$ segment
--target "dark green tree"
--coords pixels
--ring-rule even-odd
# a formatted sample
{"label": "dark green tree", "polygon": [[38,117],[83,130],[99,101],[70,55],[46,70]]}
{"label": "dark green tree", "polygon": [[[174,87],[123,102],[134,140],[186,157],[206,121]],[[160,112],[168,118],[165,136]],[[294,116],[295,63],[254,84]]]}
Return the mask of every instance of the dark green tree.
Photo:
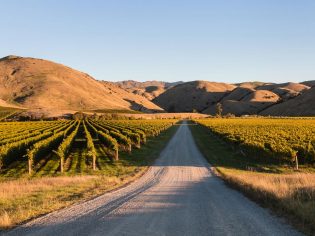
{"label": "dark green tree", "polygon": [[221,103],[217,103],[216,106],[216,116],[218,117],[222,117],[223,108]]}

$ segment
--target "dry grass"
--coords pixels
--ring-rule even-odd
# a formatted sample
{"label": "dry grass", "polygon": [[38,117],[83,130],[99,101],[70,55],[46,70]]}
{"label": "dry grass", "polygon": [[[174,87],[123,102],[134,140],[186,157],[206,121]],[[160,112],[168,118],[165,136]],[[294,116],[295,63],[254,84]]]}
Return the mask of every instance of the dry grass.
{"label": "dry grass", "polygon": [[0,227],[6,228],[12,225],[12,222],[10,218],[8,213],[6,211],[2,211],[4,212],[0,214]]}
{"label": "dry grass", "polygon": [[47,213],[70,205],[81,200],[81,201],[101,194],[123,185],[137,178],[145,171],[145,167],[143,167],[142,171],[127,176],[117,177],[93,176],[57,177],[49,177],[33,179],[20,179],[3,182],[0,182],[0,228],[8,228],[39,215]]}
{"label": "dry grass", "polygon": [[272,208],[281,214],[285,214],[292,222],[305,232],[309,233],[314,232],[315,228],[315,173],[302,173],[280,174],[276,174],[262,173],[240,170],[219,167],[218,170],[223,178],[238,189],[240,189],[253,199],[257,200],[264,205]]}
{"label": "dry grass", "polygon": [[304,173],[282,174],[269,174],[256,172],[236,170],[224,168],[219,168],[221,173],[223,173],[227,177],[232,178],[233,180],[262,190],[262,191],[270,193],[279,199],[292,198],[303,201],[308,200],[315,199],[315,173]]}
{"label": "dry grass", "polygon": [[94,176],[76,176],[71,178],[67,177],[57,177],[59,178],[48,177],[37,179],[21,179],[9,181],[4,182],[0,183],[0,200],[7,200],[13,198],[19,197],[30,194],[35,191],[39,191],[48,190],[58,187],[62,187],[70,185],[74,185],[80,183],[84,183],[97,178]]}
{"label": "dry grass", "polygon": [[[42,111],[37,109],[30,114],[49,116],[60,110],[74,110],[107,109],[123,109],[130,110],[132,107],[136,109],[140,107],[151,110],[164,111],[150,101],[143,97],[126,91],[111,83],[102,81],[98,81],[86,74],[63,65],[55,63],[50,61],[24,57],[13,60],[7,59],[0,60],[0,99],[4,100],[0,103],[8,103],[14,99],[20,103],[23,107],[31,109],[38,108],[46,108]],[[11,77],[12,71],[17,72]],[[14,69],[19,67],[19,71]],[[48,113],[44,112],[48,109]],[[14,82],[19,80],[19,83]],[[26,90],[22,88],[29,88]],[[20,100],[14,98],[21,98]]]}

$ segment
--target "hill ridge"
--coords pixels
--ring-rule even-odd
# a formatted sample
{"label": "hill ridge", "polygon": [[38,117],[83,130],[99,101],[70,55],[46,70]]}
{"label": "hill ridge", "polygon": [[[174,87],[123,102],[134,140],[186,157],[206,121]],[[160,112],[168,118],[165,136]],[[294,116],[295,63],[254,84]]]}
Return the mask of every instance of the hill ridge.
{"label": "hill ridge", "polygon": [[95,79],[88,74],[71,68],[48,60],[26,57],[8,56],[1,59],[0,64],[0,99],[7,103],[18,104],[23,107],[31,109],[36,108],[43,108],[73,110],[102,109],[123,109],[127,110],[136,109],[144,111],[163,111],[159,107],[143,97],[128,92],[111,83],[105,84]]}

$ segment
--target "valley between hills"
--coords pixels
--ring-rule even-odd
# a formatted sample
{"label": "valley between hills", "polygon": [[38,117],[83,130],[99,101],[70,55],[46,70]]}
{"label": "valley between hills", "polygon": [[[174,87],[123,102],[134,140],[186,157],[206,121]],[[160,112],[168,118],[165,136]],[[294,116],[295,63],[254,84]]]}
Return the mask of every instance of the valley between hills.
{"label": "valley between hills", "polygon": [[0,107],[20,108],[27,114],[50,116],[61,116],[65,114],[72,114],[79,111],[93,112],[97,111],[128,112],[134,111],[144,113],[200,113],[210,115],[216,115],[216,104],[221,103],[223,115],[233,115],[237,116],[248,115],[277,116],[310,116],[315,115],[315,87],[315,81],[307,81],[299,83],[290,82],[281,84],[258,82],[247,82],[236,84],[231,84],[207,81],[175,82],[150,81],[144,82],[131,81],[111,82],[96,79],[85,73],[51,61],[26,57],[8,56],[0,59]]}

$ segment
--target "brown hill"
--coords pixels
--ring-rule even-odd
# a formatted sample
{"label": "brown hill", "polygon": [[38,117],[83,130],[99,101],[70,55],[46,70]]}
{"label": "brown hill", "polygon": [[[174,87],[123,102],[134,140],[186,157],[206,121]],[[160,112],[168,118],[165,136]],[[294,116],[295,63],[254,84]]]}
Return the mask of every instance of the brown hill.
{"label": "brown hill", "polygon": [[240,100],[247,102],[270,102],[274,103],[278,101],[279,100],[279,96],[276,94],[270,91],[266,90],[256,90],[258,91],[254,91],[246,96],[242,99]]}
{"label": "brown hill", "polygon": [[232,100],[239,101],[241,100],[255,91],[254,89],[246,87],[237,87],[226,96],[223,99],[223,101]]}
{"label": "brown hill", "polygon": [[231,91],[237,87],[230,84],[211,82],[203,81],[194,81],[177,85],[169,89],[153,100],[153,102],[169,112],[190,112],[194,110],[201,112],[206,109],[211,105],[215,104],[219,101]]}
{"label": "brown hill", "polygon": [[288,82],[290,83],[274,84],[267,84],[260,86],[256,87],[257,90],[268,90],[273,92],[280,96],[283,101],[285,101],[289,99],[291,99],[301,94],[309,89],[310,87],[304,84],[296,83]]}
{"label": "brown hill", "polygon": [[[261,111],[265,109],[279,101],[279,96],[271,91],[263,90],[259,90],[257,91],[252,89],[237,87],[239,88],[234,89],[231,93],[224,97],[220,102],[222,105],[224,115],[228,114],[228,113],[236,115],[246,115],[257,114]],[[202,112],[209,114],[214,115],[216,114],[216,104],[213,104]]]}
{"label": "brown hill", "polygon": [[314,87],[315,85],[315,80],[310,80],[312,81],[305,81],[301,83],[301,84],[305,85],[309,87]]}
{"label": "brown hill", "polygon": [[256,87],[257,90],[267,90],[271,91],[277,89],[277,88],[281,88],[291,90],[297,92],[301,92],[305,90],[309,89],[309,86],[304,85],[304,84],[289,82],[290,83],[274,84],[268,84]]}
{"label": "brown hill", "polygon": [[17,105],[15,105],[11,103],[9,103],[1,99],[0,100],[0,109],[1,111],[1,107],[8,108],[23,108]]}
{"label": "brown hill", "polygon": [[249,88],[254,89],[260,86],[267,85],[265,84],[269,84],[271,83],[267,83],[255,81],[256,82],[247,82],[239,83],[235,84],[236,86],[245,88]]}
{"label": "brown hill", "polygon": [[114,83],[116,84],[121,88],[129,92],[139,95],[143,96],[148,99],[151,100],[163,93],[168,89],[176,85],[184,83],[180,81],[171,83],[169,82],[155,81],[151,81],[139,82],[131,80],[126,80],[128,81],[122,81]]}
{"label": "brown hill", "polygon": [[[0,106],[26,108],[30,109],[34,112],[45,111],[55,114],[55,111],[65,111],[70,112],[80,110],[106,110],[110,109],[121,110],[162,111],[161,107],[170,112],[188,112],[197,111],[208,114],[215,114],[217,102],[222,104],[224,114],[231,113],[238,115],[249,114],[302,116],[307,115],[315,115],[315,81],[306,81],[302,83],[285,83],[279,84],[255,82],[249,82],[232,85],[233,84],[200,81],[168,83],[159,81],[138,82],[134,81],[124,81],[116,83],[95,80],[89,75],[56,63],[39,59],[8,56],[0,60]],[[153,103],[147,99],[153,99]]]}
{"label": "brown hill", "polygon": [[[273,107],[280,107],[281,103],[285,108],[287,104],[293,105],[302,99],[307,103],[305,110],[309,115],[312,108],[310,94],[314,93],[314,90],[311,90],[309,86],[303,84],[291,83],[277,84],[252,82],[235,85],[203,81],[194,81],[185,83],[172,87],[154,99],[153,102],[160,106],[169,112],[188,112],[195,111],[214,115],[216,112],[216,104],[221,102],[223,109],[223,114],[231,113],[236,115],[253,114],[274,114],[281,115],[281,112],[284,108],[278,112],[272,111]],[[302,111],[297,113],[284,111],[284,114],[299,115],[303,113]]]}
{"label": "brown hill", "polygon": [[315,87],[312,87],[312,88],[306,91],[300,95],[294,98],[289,100],[282,103],[277,104],[261,112],[262,115],[284,116],[314,116],[315,114]]}
{"label": "brown hill", "polygon": [[[272,115],[288,115],[292,116],[309,115],[315,115],[314,102],[311,101],[315,98],[315,90],[311,88],[315,85],[315,81],[307,81],[300,83],[283,83],[279,84],[259,82],[246,82],[232,85],[230,84],[201,81],[194,81],[181,84],[171,88],[154,99],[153,102],[164,108],[167,112],[181,112],[196,111],[213,115],[216,113],[216,104],[221,102],[223,109],[223,114],[231,113],[237,115],[253,114]],[[289,110],[291,106],[296,111]]]}
{"label": "brown hill", "polygon": [[[222,114],[224,115],[231,114],[238,116],[243,115],[248,115],[257,114],[257,112],[261,109],[260,107],[260,103],[250,102],[241,101],[231,100],[224,100],[226,101],[222,101],[221,103],[223,110]],[[213,106],[209,106],[205,111],[204,109],[203,113],[208,114],[215,115],[216,113],[216,107],[215,105],[211,105]]]}
{"label": "brown hill", "polygon": [[32,109],[40,108],[62,110],[79,110],[102,109],[131,109],[147,111],[151,111],[155,110],[162,111],[159,107],[143,97],[128,92],[111,83],[99,82],[87,74],[83,73],[60,64],[45,60],[12,56],[8,56],[0,60],[0,98],[7,104],[13,104]]}

